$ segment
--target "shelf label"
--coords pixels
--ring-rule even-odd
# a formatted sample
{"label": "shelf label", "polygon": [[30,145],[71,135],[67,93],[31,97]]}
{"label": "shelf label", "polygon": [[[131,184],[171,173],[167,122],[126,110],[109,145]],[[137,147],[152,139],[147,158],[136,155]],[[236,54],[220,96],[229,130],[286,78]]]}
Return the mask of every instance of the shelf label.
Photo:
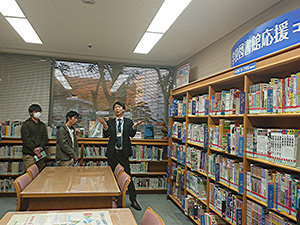
{"label": "shelf label", "polygon": [[278,51],[294,45],[300,42],[300,8],[298,8],[279,16],[264,23],[250,31],[236,42],[231,51],[231,66],[234,67],[251,61],[258,58]]}
{"label": "shelf label", "polygon": [[219,163],[215,163],[215,178],[216,182],[220,182],[220,164]]}
{"label": "shelf label", "polygon": [[238,149],[238,155],[239,157],[243,157],[244,153],[244,137],[243,136],[239,136]]}
{"label": "shelf label", "polygon": [[268,183],[268,193],[267,197],[268,195],[267,204],[267,208],[270,209],[274,208],[274,183]]}
{"label": "shelf label", "polygon": [[235,69],[234,72],[235,76],[236,75],[249,71],[256,69],[256,62],[249,64]]}
{"label": "shelf label", "polygon": [[244,172],[240,171],[239,174],[239,178],[238,193],[240,194],[244,194]]}

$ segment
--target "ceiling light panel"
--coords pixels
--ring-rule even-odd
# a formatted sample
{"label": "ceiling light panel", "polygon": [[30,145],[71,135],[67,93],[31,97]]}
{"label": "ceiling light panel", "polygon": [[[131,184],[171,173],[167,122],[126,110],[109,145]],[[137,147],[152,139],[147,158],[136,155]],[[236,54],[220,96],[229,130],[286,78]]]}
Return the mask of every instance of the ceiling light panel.
{"label": "ceiling light panel", "polygon": [[22,11],[18,5],[15,0],[2,0],[0,6],[0,12],[4,15],[2,16],[14,17],[18,17],[25,18],[25,16]]}
{"label": "ceiling light panel", "polygon": [[42,42],[33,28],[27,19],[23,18],[17,18],[5,17],[7,20],[11,25],[17,32],[22,38],[25,42],[30,43],[38,44],[42,44]]}
{"label": "ceiling light panel", "polygon": [[191,0],[165,0],[154,18],[151,23],[147,30],[148,31],[150,32],[165,33],[169,28],[176,20],[179,16],[189,4],[190,4]]}
{"label": "ceiling light panel", "polygon": [[161,33],[157,33],[145,32],[143,36],[137,46],[134,51],[134,53],[144,54],[148,54],[150,51],[161,38],[164,35]]}

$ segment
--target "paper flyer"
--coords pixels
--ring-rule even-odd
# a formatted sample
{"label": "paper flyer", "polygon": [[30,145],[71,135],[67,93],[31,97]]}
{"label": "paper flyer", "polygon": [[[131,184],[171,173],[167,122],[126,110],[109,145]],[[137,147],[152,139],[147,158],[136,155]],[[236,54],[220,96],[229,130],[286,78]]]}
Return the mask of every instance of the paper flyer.
{"label": "paper flyer", "polygon": [[62,213],[47,213],[25,214],[13,215],[8,224],[9,225],[66,225],[111,225],[113,224],[109,215],[109,211],[99,211],[97,212],[84,212]]}

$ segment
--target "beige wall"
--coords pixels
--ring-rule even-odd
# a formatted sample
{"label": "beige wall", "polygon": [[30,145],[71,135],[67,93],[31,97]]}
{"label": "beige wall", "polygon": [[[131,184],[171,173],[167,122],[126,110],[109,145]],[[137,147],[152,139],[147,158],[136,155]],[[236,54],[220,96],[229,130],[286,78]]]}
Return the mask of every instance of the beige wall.
{"label": "beige wall", "polygon": [[191,67],[190,76],[190,82],[216,73],[227,69],[231,67],[231,49],[237,40],[249,31],[261,24],[290,10],[300,7],[300,0],[283,0],[277,4],[251,20],[241,26],[229,34],[225,36],[205,49],[180,64],[181,65],[186,62],[189,62]]}

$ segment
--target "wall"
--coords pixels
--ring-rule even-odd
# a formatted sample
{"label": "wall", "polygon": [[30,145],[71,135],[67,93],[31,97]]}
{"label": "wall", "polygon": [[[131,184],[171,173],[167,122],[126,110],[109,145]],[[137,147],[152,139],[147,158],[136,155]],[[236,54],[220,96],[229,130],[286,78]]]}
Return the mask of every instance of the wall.
{"label": "wall", "polygon": [[300,7],[300,3],[299,0],[283,0],[271,8],[265,11],[258,16],[249,21],[211,45],[206,48],[190,58],[179,64],[180,65],[186,62],[189,62],[191,67],[190,76],[190,82],[219,72],[227,69],[231,67],[231,49],[237,40],[252,29],[269,20],[293,9]]}
{"label": "wall", "polygon": [[6,54],[1,54],[0,57],[1,64],[0,71],[1,80],[0,85],[0,121],[23,121],[29,117],[28,110],[29,105],[33,103],[39,103],[43,110],[41,118],[44,122],[48,123],[48,119],[50,96],[51,70],[51,60],[40,57]]}

